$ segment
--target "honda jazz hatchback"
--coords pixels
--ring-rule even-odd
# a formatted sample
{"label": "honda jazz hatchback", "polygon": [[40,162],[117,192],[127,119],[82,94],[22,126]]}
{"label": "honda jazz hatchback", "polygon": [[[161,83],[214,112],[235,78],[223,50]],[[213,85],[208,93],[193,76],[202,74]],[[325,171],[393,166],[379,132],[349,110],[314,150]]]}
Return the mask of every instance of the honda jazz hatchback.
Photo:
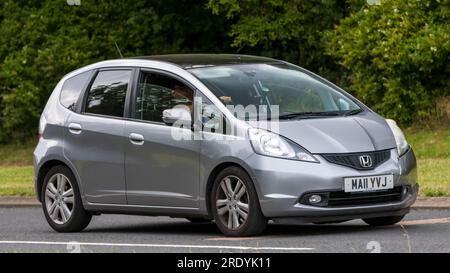
{"label": "honda jazz hatchback", "polygon": [[360,219],[371,225],[391,225],[401,221],[417,197],[418,189],[415,154],[395,122],[381,117],[355,98],[330,82],[304,69],[286,62],[262,57],[238,55],[169,55],[104,61],[81,68],[63,77],[52,93],[40,119],[38,143],[34,153],[36,191],[47,221],[54,230],[62,232],[82,231],[94,216],[106,213],[183,217],[192,222],[213,221],[226,236],[247,236],[261,234],[269,220],[280,223],[326,223]]}

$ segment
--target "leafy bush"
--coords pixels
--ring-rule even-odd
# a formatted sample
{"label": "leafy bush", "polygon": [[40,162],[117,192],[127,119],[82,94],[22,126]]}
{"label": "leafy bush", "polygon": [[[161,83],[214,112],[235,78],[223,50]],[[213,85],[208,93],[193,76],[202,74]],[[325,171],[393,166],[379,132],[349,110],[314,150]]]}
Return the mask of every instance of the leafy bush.
{"label": "leafy bush", "polygon": [[329,33],[329,40],[327,46],[327,53],[336,58],[347,70],[348,89],[374,109],[384,115],[404,123],[435,114],[436,110],[435,105],[437,98],[448,95],[450,91],[450,64],[449,60],[450,46],[450,0],[424,0],[420,1],[404,0],[383,1],[378,5],[368,6],[345,19],[341,23],[335,30]]}
{"label": "leafy bush", "polygon": [[325,50],[323,40],[324,33],[352,12],[358,10],[365,4],[367,0],[348,0],[342,1],[330,0],[213,0],[208,0],[208,6],[214,14],[223,15],[230,19],[231,27],[229,34],[233,39],[232,46],[241,52],[246,52],[278,58],[300,65],[328,77],[334,78],[339,69],[331,59],[324,54]]}
{"label": "leafy bush", "polygon": [[450,47],[450,0],[425,0],[421,1],[403,0],[382,1],[380,5],[366,6],[366,0],[266,0],[189,0],[81,1],[81,6],[70,6],[64,1],[42,0],[2,0],[0,4],[0,142],[23,139],[35,133],[39,116],[50,93],[60,78],[65,74],[84,65],[106,59],[119,58],[116,43],[125,57],[132,56],[171,53],[203,52],[216,53],[233,52],[268,56],[283,59],[306,67],[342,85],[376,110],[401,122],[408,122],[434,113],[436,98],[449,95],[450,77],[449,53]]}
{"label": "leafy bush", "polygon": [[65,1],[1,0],[0,8],[0,142],[19,140],[36,133],[38,118],[51,92],[61,77],[71,71],[87,64],[106,59],[119,58],[116,42],[125,57],[130,56],[187,52],[217,52],[226,50],[226,45],[230,43],[227,39],[224,20],[217,16],[212,16],[210,11],[205,7],[205,3],[194,0],[181,1],[173,0],[155,0],[148,4],[146,0],[124,1],[81,1],[81,6],[69,6]]}

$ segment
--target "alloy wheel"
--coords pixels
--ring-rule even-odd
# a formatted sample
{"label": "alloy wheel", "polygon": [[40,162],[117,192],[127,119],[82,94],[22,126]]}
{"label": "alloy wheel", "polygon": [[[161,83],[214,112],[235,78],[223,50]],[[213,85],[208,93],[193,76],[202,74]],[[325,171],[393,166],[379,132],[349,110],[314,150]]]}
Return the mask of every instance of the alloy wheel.
{"label": "alloy wheel", "polygon": [[245,185],[242,180],[235,176],[230,175],[222,179],[216,193],[216,205],[217,213],[221,222],[231,230],[235,230],[239,228],[246,223],[248,217],[249,211],[249,196]]}
{"label": "alloy wheel", "polygon": [[52,220],[57,224],[61,225],[67,223],[71,217],[74,209],[74,193],[72,185],[69,179],[65,175],[58,173],[52,176],[49,180],[46,187],[45,194],[45,201],[46,207],[48,214]]}

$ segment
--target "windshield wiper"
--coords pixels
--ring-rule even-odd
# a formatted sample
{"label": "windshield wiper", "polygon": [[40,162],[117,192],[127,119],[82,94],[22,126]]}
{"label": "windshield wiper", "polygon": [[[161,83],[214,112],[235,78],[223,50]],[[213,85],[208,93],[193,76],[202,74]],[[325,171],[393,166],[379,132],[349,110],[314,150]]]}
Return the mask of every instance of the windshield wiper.
{"label": "windshield wiper", "polygon": [[277,118],[281,119],[303,118],[321,117],[330,116],[340,116],[342,113],[338,111],[329,111],[327,112],[304,112],[290,113],[281,115]]}
{"label": "windshield wiper", "polygon": [[286,119],[303,118],[327,117],[332,116],[345,116],[354,115],[359,113],[363,111],[362,109],[352,109],[354,110],[342,111],[334,111],[314,112],[300,112],[283,114],[278,117],[278,119],[282,120]]}
{"label": "windshield wiper", "polygon": [[362,109],[352,109],[354,110],[349,110],[345,112],[344,116],[354,115],[359,113],[363,111]]}

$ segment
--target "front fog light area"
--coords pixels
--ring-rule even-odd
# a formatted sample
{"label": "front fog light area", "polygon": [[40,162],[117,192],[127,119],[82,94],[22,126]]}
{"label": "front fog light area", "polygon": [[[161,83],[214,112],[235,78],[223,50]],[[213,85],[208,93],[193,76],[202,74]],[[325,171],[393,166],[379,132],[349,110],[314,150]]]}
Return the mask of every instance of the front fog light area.
{"label": "front fog light area", "polygon": [[300,204],[315,206],[324,207],[328,205],[328,193],[308,193],[304,195],[303,195],[299,201]]}
{"label": "front fog light area", "polygon": [[322,197],[319,195],[311,195],[309,198],[309,203],[314,204],[320,203],[322,201]]}
{"label": "front fog light area", "polygon": [[412,191],[410,187],[411,186],[404,186],[402,190],[402,198],[404,198],[407,194],[412,193]]}

